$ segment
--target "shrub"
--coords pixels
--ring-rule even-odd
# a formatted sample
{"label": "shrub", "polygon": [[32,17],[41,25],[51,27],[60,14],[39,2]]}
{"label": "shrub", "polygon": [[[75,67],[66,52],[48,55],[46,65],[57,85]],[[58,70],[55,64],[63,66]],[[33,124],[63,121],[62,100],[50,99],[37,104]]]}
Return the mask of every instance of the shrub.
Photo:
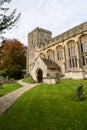
{"label": "shrub", "polygon": [[23,78],[26,74],[26,69],[22,69],[22,76]]}
{"label": "shrub", "polygon": [[22,78],[22,67],[18,65],[15,65],[9,68],[4,72],[1,74],[1,75],[5,77],[8,76],[10,78],[18,79]]}
{"label": "shrub", "polygon": [[30,83],[36,83],[31,76],[27,76],[29,77],[25,77],[23,80],[23,82]]}

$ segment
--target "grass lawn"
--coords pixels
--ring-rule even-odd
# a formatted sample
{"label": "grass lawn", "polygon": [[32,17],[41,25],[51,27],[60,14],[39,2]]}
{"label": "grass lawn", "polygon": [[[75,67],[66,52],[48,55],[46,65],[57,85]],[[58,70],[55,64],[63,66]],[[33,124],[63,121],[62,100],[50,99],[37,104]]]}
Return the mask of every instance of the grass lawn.
{"label": "grass lawn", "polygon": [[33,80],[32,77],[28,76],[29,77],[24,77],[26,78],[22,79],[23,82],[30,83],[35,83],[37,82]]}
{"label": "grass lawn", "polygon": [[8,93],[21,87],[23,86],[18,83],[13,83],[11,84],[3,84],[3,88],[1,89],[0,90],[0,96],[2,96]]}
{"label": "grass lawn", "polygon": [[[42,84],[35,87],[26,92],[16,101],[14,105],[12,105],[10,109],[4,113],[4,115],[0,117],[0,130],[87,130],[87,80],[60,80],[58,84],[54,85],[50,85]],[[84,92],[84,100],[80,101],[79,102],[76,98],[76,90],[77,86],[81,83],[83,84]]]}

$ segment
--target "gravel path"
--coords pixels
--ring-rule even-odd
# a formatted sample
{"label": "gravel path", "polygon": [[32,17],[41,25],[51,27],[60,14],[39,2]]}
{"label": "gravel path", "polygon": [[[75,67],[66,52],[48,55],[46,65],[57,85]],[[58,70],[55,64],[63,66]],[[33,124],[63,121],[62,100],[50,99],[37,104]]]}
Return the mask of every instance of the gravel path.
{"label": "gravel path", "polygon": [[0,116],[14,103],[22,94],[31,88],[37,85],[38,84],[31,84],[25,83],[20,80],[18,82],[24,86],[24,87],[18,89],[9,93],[4,96],[0,97]]}

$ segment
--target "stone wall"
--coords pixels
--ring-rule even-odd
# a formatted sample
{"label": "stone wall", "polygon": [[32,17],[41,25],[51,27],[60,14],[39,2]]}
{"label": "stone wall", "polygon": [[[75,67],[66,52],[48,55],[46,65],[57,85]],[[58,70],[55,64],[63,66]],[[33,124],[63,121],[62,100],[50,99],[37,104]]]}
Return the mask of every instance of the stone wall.
{"label": "stone wall", "polygon": [[27,59],[27,67],[26,65],[27,69],[27,74],[30,73],[31,75],[31,71],[33,68],[35,63],[38,56],[38,53],[37,52],[39,48],[40,48],[43,43],[51,39],[51,35],[53,34],[49,31],[44,29],[42,29],[38,27],[36,28],[28,34],[28,44]]}
{"label": "stone wall", "polygon": [[56,84],[58,80],[59,79],[50,77],[48,78],[44,78],[43,81],[44,83],[51,84]]}
{"label": "stone wall", "polygon": [[[30,45],[28,46],[29,52],[27,58],[29,58],[29,60],[26,60],[30,63],[27,63],[27,67],[30,67],[32,64],[32,68],[30,68],[31,74],[32,72],[34,76],[35,71],[34,70],[32,71],[34,63],[35,63],[37,58],[42,55],[43,57],[48,58],[48,53],[47,53],[50,49],[50,52],[52,52],[54,57],[53,60],[55,62],[61,67],[61,71],[63,75],[64,74],[66,78],[72,78],[77,79],[87,77],[87,73],[85,76],[83,73],[83,69],[86,70],[87,70],[87,67],[84,68],[81,64],[80,58],[81,60],[81,58],[79,54],[80,50],[79,49],[79,45],[80,37],[85,34],[87,35],[87,22],[83,23],[63,33],[53,38],[51,38],[51,34],[53,34],[49,31],[44,29],[38,28],[35,29],[31,32],[30,32],[28,36],[31,46]],[[77,62],[77,68],[76,68],[78,71],[72,71],[72,68],[70,72],[69,69],[69,61],[68,46],[67,46],[70,41],[74,40],[72,41],[74,41],[76,46]],[[57,55],[57,47],[60,46],[61,46],[63,50],[63,58],[62,60],[58,60]],[[34,38],[33,41],[33,45],[32,42],[32,37]],[[82,68],[82,71],[79,71],[79,69]],[[28,68],[27,70],[29,70]],[[49,80],[48,82],[50,82]],[[44,69],[44,66],[43,67]]]}
{"label": "stone wall", "polygon": [[54,45],[59,43],[64,42],[64,41],[76,36],[77,35],[81,34],[87,31],[87,22],[86,22],[84,23],[83,23],[75,27],[74,27],[71,29],[53,38],[47,42],[46,42],[43,44],[42,45],[40,49],[39,50],[40,52],[43,48],[46,49]]}

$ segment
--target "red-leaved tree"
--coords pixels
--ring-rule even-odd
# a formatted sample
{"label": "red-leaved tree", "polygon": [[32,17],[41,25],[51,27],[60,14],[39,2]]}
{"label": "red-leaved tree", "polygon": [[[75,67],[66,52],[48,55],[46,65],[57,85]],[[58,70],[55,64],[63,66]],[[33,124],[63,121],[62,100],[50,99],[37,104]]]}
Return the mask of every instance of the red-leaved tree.
{"label": "red-leaved tree", "polygon": [[15,39],[6,39],[8,40],[4,40],[0,48],[0,68],[1,70],[5,70],[15,65],[19,65],[24,69],[26,66],[26,46],[25,46],[19,41]]}

